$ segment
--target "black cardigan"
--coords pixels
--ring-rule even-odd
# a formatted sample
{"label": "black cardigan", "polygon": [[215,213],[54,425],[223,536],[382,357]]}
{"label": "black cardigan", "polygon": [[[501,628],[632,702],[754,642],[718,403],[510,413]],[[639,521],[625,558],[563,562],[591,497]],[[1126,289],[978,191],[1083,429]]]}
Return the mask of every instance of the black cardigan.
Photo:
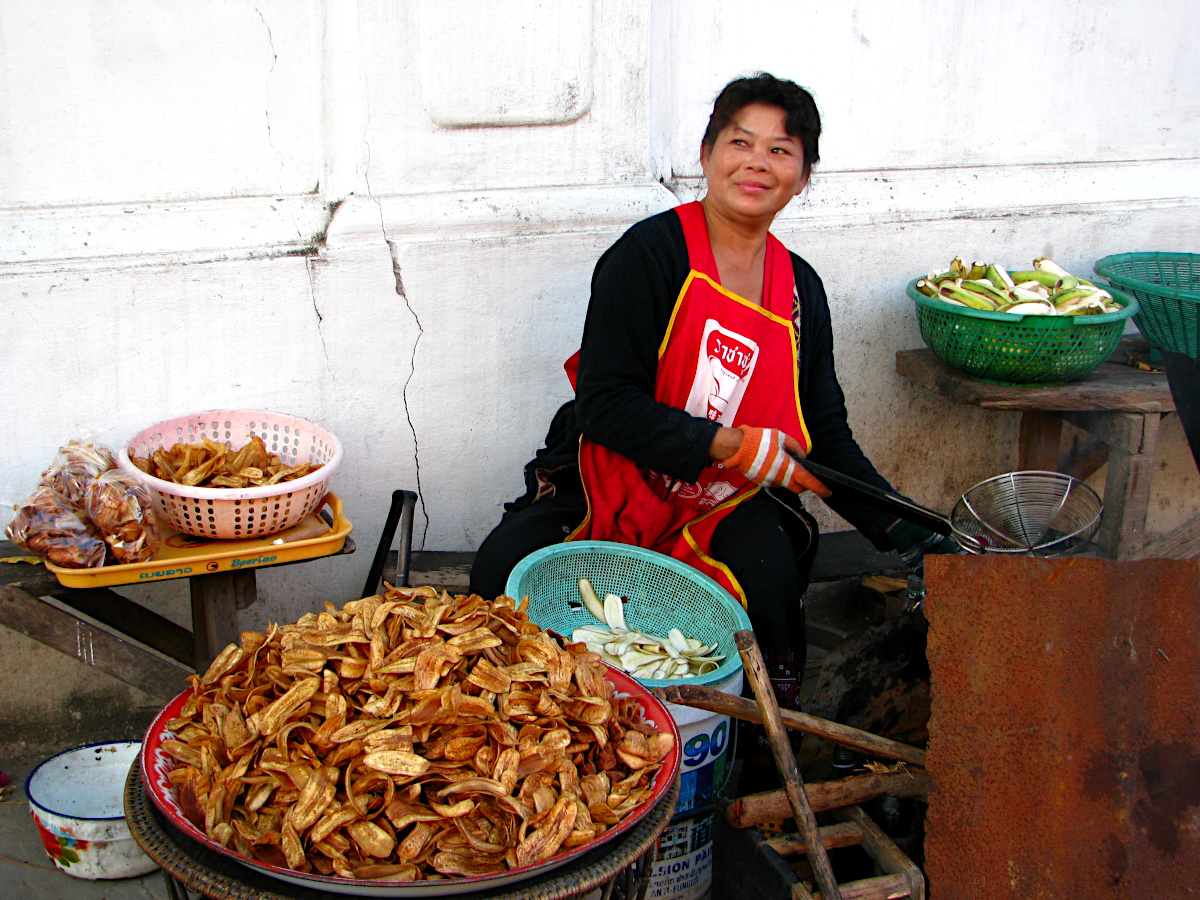
{"label": "black cardigan", "polygon": [[[601,258],[595,267],[580,356],[576,398],[556,412],[544,447],[526,467],[527,494],[507,508],[520,509],[535,499],[539,472],[561,488],[578,486],[577,453],[580,433],[650,469],[692,484],[709,463],[708,450],[719,425],[654,400],[658,350],[681,288],[690,270],[681,222],[673,209],[634,224]],[[844,397],[834,369],[832,323],[822,282],[811,266],[793,252],[792,259],[800,305],[799,350],[799,385],[801,409],[809,432],[813,460],[886,490],[893,490],[863,454],[848,425]],[[828,505],[882,549],[892,549],[883,532],[895,517],[851,500],[831,498]]]}

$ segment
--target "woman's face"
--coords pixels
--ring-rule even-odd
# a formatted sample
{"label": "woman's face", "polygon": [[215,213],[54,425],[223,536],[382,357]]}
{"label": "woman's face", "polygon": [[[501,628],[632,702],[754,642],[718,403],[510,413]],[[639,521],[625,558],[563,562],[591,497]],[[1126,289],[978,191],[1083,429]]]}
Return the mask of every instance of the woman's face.
{"label": "woman's face", "polygon": [[706,205],[711,205],[715,211],[731,219],[741,221],[771,221],[806,185],[808,178],[804,170],[803,149],[801,142],[787,133],[785,111],[778,107],[753,102],[737,112],[729,125],[720,132],[712,146],[702,145],[701,162],[707,182]]}

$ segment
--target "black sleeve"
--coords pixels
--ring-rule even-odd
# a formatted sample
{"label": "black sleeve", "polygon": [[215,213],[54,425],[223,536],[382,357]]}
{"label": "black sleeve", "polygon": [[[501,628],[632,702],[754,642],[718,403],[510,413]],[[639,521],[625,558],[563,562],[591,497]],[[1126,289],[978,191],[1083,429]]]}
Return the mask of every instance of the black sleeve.
{"label": "black sleeve", "polygon": [[[801,407],[811,440],[810,456],[816,462],[885,490],[895,492],[890,484],[879,474],[860,448],[848,423],[844,394],[838,381],[834,364],[834,343],[828,301],[820,278],[808,263],[793,254],[794,267],[801,304],[800,367]],[[824,502],[861,532],[876,546],[885,550],[893,548],[883,532],[896,518],[864,503],[835,496]]]}
{"label": "black sleeve", "polygon": [[654,471],[694,484],[708,461],[708,451],[719,425],[654,400],[659,348],[678,295],[689,270],[682,227],[676,214],[670,211],[637,224],[603,255],[595,269],[581,348],[575,410],[583,435]]}

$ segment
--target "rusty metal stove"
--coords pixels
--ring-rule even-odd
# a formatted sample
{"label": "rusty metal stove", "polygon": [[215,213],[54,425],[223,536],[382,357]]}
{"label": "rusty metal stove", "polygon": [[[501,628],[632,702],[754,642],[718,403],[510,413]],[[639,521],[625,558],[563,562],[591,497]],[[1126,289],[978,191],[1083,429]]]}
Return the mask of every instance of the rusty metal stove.
{"label": "rusty metal stove", "polygon": [[928,657],[933,678],[928,767],[935,785],[929,799],[925,853],[932,896],[938,900],[1181,897],[1200,896],[1200,560],[1119,562],[1084,558],[974,557],[938,556],[926,560]]}

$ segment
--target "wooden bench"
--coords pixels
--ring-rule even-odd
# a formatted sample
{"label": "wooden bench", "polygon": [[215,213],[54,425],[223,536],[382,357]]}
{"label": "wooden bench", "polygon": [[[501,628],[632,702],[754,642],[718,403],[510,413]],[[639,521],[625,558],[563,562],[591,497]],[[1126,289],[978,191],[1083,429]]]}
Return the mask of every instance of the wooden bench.
{"label": "wooden bench", "polygon": [[[1048,385],[1003,385],[975,379],[937,358],[928,348],[897,352],[896,371],[915,384],[953,400],[986,409],[1021,412],[1018,442],[1018,469],[1059,471],[1083,480],[1107,463],[1103,520],[1095,540],[1102,554],[1110,558],[1188,558],[1200,554],[1200,516],[1148,547],[1145,530],[1161,417],[1176,410],[1165,372],[1137,367],[1136,362],[1149,356],[1149,346],[1139,339],[1124,339],[1111,358],[1086,377],[1068,383]],[[1086,431],[1087,439],[1063,452],[1062,437],[1064,422]]]}
{"label": "wooden bench", "polygon": [[[190,576],[192,630],[183,627],[108,588],[65,588],[46,567],[22,562],[0,562],[0,624],[109,674],[123,682],[155,696],[173,696],[180,691],[188,674],[203,670],[223,647],[239,640],[238,611],[256,603],[256,567]],[[9,540],[0,542],[0,559],[23,557],[26,552]],[[354,542],[348,537],[340,553],[354,553]]]}

